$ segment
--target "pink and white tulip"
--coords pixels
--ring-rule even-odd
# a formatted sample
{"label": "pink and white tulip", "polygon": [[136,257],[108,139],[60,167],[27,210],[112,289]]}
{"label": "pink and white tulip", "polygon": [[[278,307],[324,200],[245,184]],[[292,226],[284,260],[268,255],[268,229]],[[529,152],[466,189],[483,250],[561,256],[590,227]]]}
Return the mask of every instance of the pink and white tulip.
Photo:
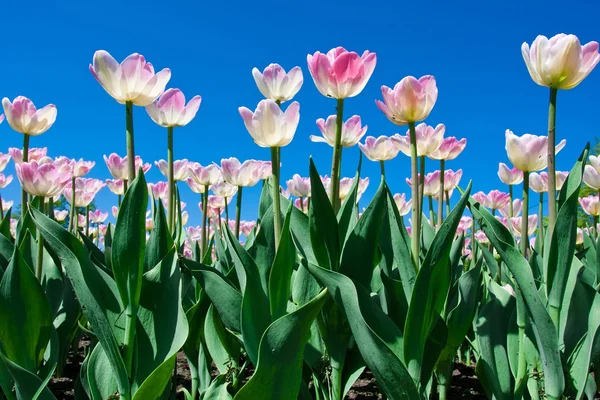
{"label": "pink and white tulip", "polygon": [[95,166],[95,162],[93,161],[85,161],[81,159],[77,161],[73,159],[73,176],[76,177],[80,177],[84,176],[89,173],[91,169]]}
{"label": "pink and white tulip", "polygon": [[118,218],[118,216],[119,208],[116,206],[112,206],[111,211],[112,214],[114,218]]}
{"label": "pink and white tulip", "polygon": [[236,194],[238,190],[237,186],[230,184],[225,181],[219,181],[210,186],[213,193],[217,196],[225,198],[231,198]]}
{"label": "pink and white tulip", "polygon": [[[426,174],[424,178],[423,187],[423,196],[436,196],[439,194],[440,186],[440,172],[441,171],[437,170],[433,172]],[[412,188],[412,178],[406,178],[407,184]],[[418,178],[420,180],[420,173]]]}
{"label": "pink and white tulip", "polygon": [[[520,215],[522,211],[522,203],[520,199],[514,199],[513,202],[513,208],[512,213],[513,213],[512,217],[515,217]],[[503,208],[498,210],[503,217],[507,218],[511,217],[510,212],[510,203]]]}
{"label": "pink and white tulip", "polygon": [[[547,168],[548,156],[548,137],[529,134],[525,134],[522,136],[517,136],[507,128],[505,136],[506,138],[506,150],[509,158],[513,165],[522,171],[527,172],[539,171]],[[567,144],[564,138],[555,148],[556,154]]]}
{"label": "pink and white tulip", "polygon": [[6,213],[9,210],[13,207],[14,201],[10,201],[2,200],[2,212]]}
{"label": "pink and white tulip", "polygon": [[56,106],[52,104],[46,106],[38,110],[30,99],[23,96],[18,96],[12,102],[7,98],[3,98],[2,103],[7,121],[12,129],[20,133],[35,136],[39,135],[47,131],[55,122],[57,114]]}
{"label": "pink and white tulip", "polygon": [[481,191],[474,194],[472,197],[481,204],[486,207],[493,210],[501,210],[510,205],[510,196],[508,193],[504,193],[497,190],[492,190],[487,194]]}
{"label": "pink and white tulip", "polygon": [[148,183],[148,192],[153,194],[152,195],[154,200],[158,200],[158,199],[167,201],[168,196],[168,183],[163,181],[161,181],[154,184],[152,183]]}
{"label": "pink and white tulip", "polygon": [[[367,132],[368,126],[362,126],[360,117],[358,115],[354,115],[342,124],[342,129],[340,145],[343,147],[351,147],[357,144]],[[317,126],[321,132],[322,136],[310,135],[309,139],[314,142],[319,142],[326,143],[333,147],[335,146],[336,132],[336,127],[337,115],[331,115],[325,120],[321,118],[316,121]]]}
{"label": "pink and white tulip", "polygon": [[90,222],[94,223],[99,224],[103,223],[107,218],[108,217],[108,213],[107,212],[103,212],[100,210],[96,210],[92,212],[90,210],[89,215]]}
{"label": "pink and white tulip", "polygon": [[7,153],[7,154],[0,153],[0,172],[4,171],[4,170],[6,167],[11,158],[11,155]]}
{"label": "pink and white tulip", "polygon": [[111,192],[117,195],[124,195],[124,181],[119,179],[107,179],[106,182],[107,187],[108,187]]}
{"label": "pink and white tulip", "polygon": [[589,156],[589,164],[585,166],[585,168],[583,176],[583,180],[585,184],[591,188],[596,190],[600,190],[600,157],[594,156]]}
{"label": "pink and white tulip", "polygon": [[311,197],[311,187],[310,178],[303,178],[298,174],[294,174],[292,179],[287,181],[287,185],[288,189],[294,196],[301,197]]}
{"label": "pink and white tulip", "polygon": [[382,135],[377,138],[370,136],[366,137],[365,144],[359,143],[358,146],[365,155],[368,158],[372,161],[385,161],[390,160],[396,157],[400,150],[400,148],[397,143],[392,137],[384,136]]}
{"label": "pink and white tulip", "polygon": [[595,217],[600,216],[600,203],[599,199],[597,195],[589,195],[591,196],[584,197],[579,199],[580,204],[585,213]]}
{"label": "pink and white tulip", "polygon": [[[173,166],[174,180],[179,181],[186,180],[190,174],[189,162],[186,158],[181,160],[177,160],[173,162]],[[156,161],[154,163],[156,166],[165,177],[168,178],[168,165],[167,161],[160,159],[162,160]]]}
{"label": "pink and white tulip", "polygon": [[272,175],[272,162],[270,161],[261,161],[261,166],[259,170],[260,179],[263,180],[269,179]]}
{"label": "pink and white tulip", "polygon": [[[104,154],[104,159],[107,166],[110,172],[114,179],[128,180],[128,169],[127,162],[128,156],[122,157],[122,158],[115,153],[111,153],[108,157]],[[147,163],[144,164],[140,156],[135,156],[135,166],[137,171],[140,167],[146,174],[151,167],[151,164]]]}
{"label": "pink and white tulip", "polygon": [[[35,161],[39,161],[46,157],[47,152],[47,148],[46,147],[42,148],[28,148],[28,162]],[[15,148],[8,148],[8,152],[15,164],[20,164],[23,160],[23,154],[21,149]]]}
{"label": "pink and white tulip", "polygon": [[38,196],[46,198],[55,196],[60,193],[71,179],[69,175],[60,173],[59,168],[54,165],[53,162],[39,163],[35,160],[30,162],[24,162],[15,165],[16,173],[24,191],[34,196]]}
{"label": "pink and white tulip", "polygon": [[464,138],[459,140],[455,137],[447,137],[442,140],[438,149],[432,152],[429,156],[431,159],[440,160],[452,160],[456,158],[465,148],[468,140]]}
{"label": "pink and white tulip", "polygon": [[259,90],[265,98],[280,102],[281,103],[292,99],[299,91],[303,83],[303,75],[300,67],[296,66],[287,72],[278,64],[273,63],[266,67],[262,73],[256,68],[252,68],[252,74]]}
{"label": "pink and white tulip", "polygon": [[159,99],[146,106],[146,110],[151,119],[160,126],[167,127],[181,127],[187,125],[196,115],[201,103],[201,97],[197,95],[192,98],[186,106],[184,93],[179,89],[168,89],[161,95]]}
{"label": "pink and white tulip", "polygon": [[516,167],[510,168],[504,163],[499,163],[499,167],[498,174],[499,177],[502,182],[508,185],[517,185],[523,182],[523,171]]}
{"label": "pink and white tulip", "polygon": [[408,214],[411,210],[412,204],[412,200],[410,200],[406,201],[406,195],[404,194],[398,194],[398,193],[393,196],[394,200],[399,212],[400,216],[404,216]]}
{"label": "pink and white tulip", "polygon": [[66,218],[69,212],[68,210],[54,210],[54,219],[58,222],[63,222]]}
{"label": "pink and white tulip", "polygon": [[[417,146],[417,156],[429,156],[439,148],[442,142],[445,131],[445,125],[439,123],[435,128],[424,123],[420,123],[415,127]],[[402,136],[396,133],[392,138],[398,145],[404,154],[410,157],[411,155],[410,131],[407,131],[406,135]]]}
{"label": "pink and white tulip", "polygon": [[203,166],[196,162],[190,162],[188,167],[189,169],[189,177],[195,181],[198,185],[209,186],[223,179],[222,171],[219,166],[213,163],[207,166]]}
{"label": "pink and white tulip", "polygon": [[256,185],[261,179],[261,174],[264,162],[255,160],[247,160],[242,163],[235,157],[221,160],[221,170],[225,181],[230,184],[235,186],[248,187]]}
{"label": "pink and white tulip", "polygon": [[307,198],[296,198],[294,201],[294,206],[300,210],[305,213],[308,213],[309,199]]}
{"label": "pink and white tulip", "polygon": [[452,191],[457,188],[459,184],[463,174],[463,170],[461,169],[457,170],[456,172],[450,169],[444,171],[444,192],[448,192]]}
{"label": "pink and white tulip", "polygon": [[299,110],[300,106],[298,102],[294,102],[290,104],[285,112],[280,107],[275,101],[268,99],[260,101],[254,113],[246,107],[240,107],[239,112],[249,133],[252,137],[257,145],[261,147],[283,147],[289,144],[294,137],[299,121],[300,115]]}
{"label": "pink and white tulip", "polygon": [[376,100],[377,105],[390,121],[397,125],[407,125],[407,124],[421,121],[427,118],[436,102],[438,95],[438,91],[435,78],[429,74],[418,79],[412,76],[407,76],[395,85],[393,89],[386,86],[381,87],[383,97],[383,101]]}
{"label": "pink and white tulip", "polygon": [[[538,218],[538,214],[528,215],[528,221],[527,233],[526,233],[528,237],[535,233],[537,228]],[[521,227],[522,221],[522,217],[514,217],[510,219],[514,231],[516,236],[522,236]]]}
{"label": "pink and white tulip", "polygon": [[12,181],[13,180],[13,176],[11,175],[5,176],[5,175],[0,173],[0,189],[4,188],[9,185]]}

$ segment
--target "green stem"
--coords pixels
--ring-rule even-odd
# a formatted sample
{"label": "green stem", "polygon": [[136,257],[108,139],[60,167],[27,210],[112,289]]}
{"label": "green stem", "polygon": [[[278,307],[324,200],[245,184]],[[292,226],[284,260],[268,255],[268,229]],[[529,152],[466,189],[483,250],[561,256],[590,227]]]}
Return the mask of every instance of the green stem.
{"label": "green stem", "polygon": [[71,199],[70,210],[69,223],[68,227],[70,232],[74,232],[77,228],[76,226],[77,222],[75,220],[76,215],[75,209],[76,209],[75,205],[76,201],[76,189],[75,191],[76,179],[74,175],[71,180],[71,191],[72,189]]}
{"label": "green stem", "polygon": [[242,191],[243,187],[242,186],[238,186],[237,196],[236,203],[236,216],[235,231],[235,235],[237,239],[239,239],[240,233],[240,220],[241,216],[242,198]]}
{"label": "green stem", "polygon": [[514,217],[513,198],[514,198],[513,193],[513,185],[509,185],[509,196],[510,200],[509,207],[509,218],[510,218]]}
{"label": "green stem", "polygon": [[172,233],[175,229],[175,197],[174,174],[173,144],[173,127],[168,127],[168,147],[167,151],[168,163],[168,210],[167,209],[168,214],[167,219],[169,228]]}
{"label": "green stem", "polygon": [[207,227],[208,193],[208,185],[204,185],[204,191],[201,195],[202,199],[202,215],[203,213],[202,220],[202,261],[207,251],[208,242]]}
{"label": "green stem", "polygon": [[335,214],[339,210],[340,204],[339,194],[340,176],[342,156],[342,150],[341,141],[343,121],[343,115],[344,99],[337,99],[336,129],[336,133],[332,163],[331,176],[331,200]]}
{"label": "green stem", "polygon": [[[26,134],[24,134],[24,138],[22,154],[22,162],[28,162],[28,155],[29,149],[30,135]],[[26,207],[28,200],[28,196],[26,191],[22,190],[21,213],[22,219],[26,218],[25,217],[26,211]]]}
{"label": "green stem", "polygon": [[88,204],[86,207],[86,216],[85,214],[86,220],[86,233],[85,233],[88,238],[89,236],[89,232],[90,222],[89,217],[90,207]]}
{"label": "green stem", "polygon": [[539,241],[539,248],[541,249],[540,253],[542,253],[539,255],[543,255],[543,249],[544,242],[543,221],[543,209],[544,197],[543,192],[540,192],[539,206],[538,215],[538,232],[536,240],[536,242]]}
{"label": "green stem", "polygon": [[449,191],[445,191],[446,201],[446,214],[449,215],[451,211],[450,200],[450,198]]}
{"label": "green stem", "polygon": [[420,156],[420,165],[419,174],[420,172],[419,181],[419,202],[420,210],[419,208],[420,218],[420,223],[423,212],[424,204],[424,191],[425,169],[425,156]]}
{"label": "green stem", "polygon": [[[46,210],[46,213],[48,217],[54,220],[54,203],[53,198],[49,198]],[[1,201],[0,203],[0,210],[1,208]]]}
{"label": "green stem", "polygon": [[126,140],[128,163],[128,181],[133,182],[136,173],[135,168],[135,158],[134,139],[133,116],[133,105],[131,101],[126,101]]}
{"label": "green stem", "polygon": [[227,226],[229,226],[229,221],[228,204],[228,198],[226,197],[224,197],[225,207],[225,214],[226,218]]}
{"label": "green stem", "polygon": [[438,200],[438,207],[437,226],[438,230],[439,230],[443,221],[443,214],[444,194],[444,190],[445,168],[445,161],[443,158],[440,162],[440,188]]}
{"label": "green stem", "polygon": [[[280,165],[279,152],[277,147],[271,147],[272,169],[272,191],[273,201],[274,223],[275,243],[275,247],[277,250],[279,242],[281,231],[281,222],[280,199],[279,179],[280,169]],[[338,186],[339,184],[339,178],[338,180]]]}
{"label": "green stem", "polygon": [[123,182],[124,187],[123,189],[124,193],[126,193],[128,188],[128,180],[125,179]]}
{"label": "green stem", "polygon": [[529,172],[525,171],[523,173],[524,176],[523,183],[522,213],[521,230],[521,235],[520,248],[522,253],[524,257],[527,257],[528,239],[528,218],[529,196]]}
{"label": "green stem", "polygon": [[[44,239],[39,229],[38,228],[37,237],[38,240],[37,245],[37,249],[36,272],[36,277],[40,283],[42,282],[43,264],[43,259]],[[45,198],[41,197],[39,205],[39,211],[44,214],[45,202]],[[24,209],[22,212],[25,213]]]}
{"label": "green stem", "polygon": [[123,358],[128,376],[131,380],[133,377],[133,354],[135,334],[135,325],[137,317],[137,310],[134,309],[131,300],[133,299],[129,299],[129,303],[126,308],[125,317],[125,332],[123,344],[124,349],[124,353]]}
{"label": "green stem", "polygon": [[386,179],[385,178],[385,169],[384,160],[380,160],[380,167],[382,178]]}
{"label": "green stem", "polygon": [[549,211],[548,232],[551,236],[556,219],[556,175],[555,152],[555,129],[556,113],[557,89],[550,88],[549,110],[548,117],[548,188],[549,198],[548,205]]}
{"label": "green stem", "polygon": [[409,122],[411,156],[411,160],[412,196],[412,218],[411,247],[414,265],[417,271],[419,270],[420,266],[420,217],[419,212],[420,208],[419,203],[418,167],[417,165],[418,161],[417,153],[416,136],[415,123]]}
{"label": "green stem", "polygon": [[436,223],[434,221],[434,213],[433,202],[433,198],[432,196],[428,196],[429,205],[430,221],[430,225],[433,227],[437,226],[436,225]]}
{"label": "green stem", "polygon": [[300,209],[304,214],[304,197],[300,196]]}
{"label": "green stem", "polygon": [[118,197],[118,207],[120,208],[122,201],[122,195],[119,194]]}

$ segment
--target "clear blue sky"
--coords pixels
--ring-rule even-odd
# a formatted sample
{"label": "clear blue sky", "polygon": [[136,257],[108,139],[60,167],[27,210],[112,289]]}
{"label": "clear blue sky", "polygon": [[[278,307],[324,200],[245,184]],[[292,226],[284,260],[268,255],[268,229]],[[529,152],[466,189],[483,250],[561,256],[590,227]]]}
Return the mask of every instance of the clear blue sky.
{"label": "clear blue sky", "polygon": [[[198,93],[203,99],[196,119],[186,127],[175,130],[175,156],[206,164],[227,157],[267,159],[270,151],[254,145],[236,109],[242,105],[253,109],[261,98],[252,78],[251,69],[277,62],[287,69],[300,65],[306,81],[296,98],[300,103],[300,122],[294,141],[282,150],[282,179],[288,179],[295,173],[308,174],[308,156],[313,155],[321,174],[329,174],[332,149],[325,144],[309,142],[308,135],[318,133],[314,120],[334,113],[335,100],[324,98],[316,89],[306,67],[306,54],[342,46],[360,53],[367,49],[377,53],[378,62],[369,84],[359,96],[346,101],[345,118],[358,113],[369,127],[368,135],[404,133],[405,129],[392,125],[377,108],[373,100],[381,98],[380,85],[392,86],[406,75],[434,74],[439,86],[439,99],[427,122],[431,124],[445,123],[447,136],[467,137],[467,148],[459,158],[448,163],[449,168],[464,170],[463,184],[473,178],[475,190],[505,189],[497,177],[498,161],[508,162],[504,148],[504,132],[507,127],[518,133],[546,134],[548,90],[531,82],[519,50],[523,41],[531,42],[539,34],[550,36],[561,32],[577,34],[583,43],[600,38],[597,22],[600,5],[590,0],[566,7],[559,1],[448,2],[362,1],[194,1],[106,1],[98,4],[81,1],[35,0],[31,2],[4,2],[0,14],[0,25],[5,33],[0,66],[0,97],[29,96],[39,107],[53,102],[58,108],[58,120],[48,132],[31,140],[32,147],[49,146],[49,156],[63,155],[97,161],[90,176],[104,179],[110,177],[101,156],[113,152],[125,155],[124,108],[106,94],[87,69],[95,49],[106,49],[119,61],[131,53],[140,52],[158,69],[169,67],[173,76],[168,86],[181,88],[189,99]],[[600,110],[600,67],[577,88],[558,93],[557,138],[567,138],[567,145],[558,158],[558,169],[568,170],[586,143],[599,134],[595,116]],[[156,126],[141,107],[134,110],[137,153],[150,162],[166,157],[166,129]],[[393,192],[410,192],[404,178],[410,174],[408,158],[401,154],[386,167]],[[22,136],[12,131],[6,122],[0,125],[0,152],[22,145]],[[357,164],[359,148],[344,150],[342,176],[353,176]],[[190,223],[199,223],[198,197],[182,184],[181,191],[191,213]],[[363,173],[373,181],[365,197],[373,195],[379,179],[379,166],[365,159]],[[259,188],[245,194],[243,218],[255,217]],[[106,187],[97,197],[98,207],[107,211],[117,200]],[[3,191],[2,198],[19,201],[17,181]],[[155,166],[146,176],[152,182],[164,179]],[[12,162],[4,173],[14,174]],[[438,167],[430,161],[428,171]]]}

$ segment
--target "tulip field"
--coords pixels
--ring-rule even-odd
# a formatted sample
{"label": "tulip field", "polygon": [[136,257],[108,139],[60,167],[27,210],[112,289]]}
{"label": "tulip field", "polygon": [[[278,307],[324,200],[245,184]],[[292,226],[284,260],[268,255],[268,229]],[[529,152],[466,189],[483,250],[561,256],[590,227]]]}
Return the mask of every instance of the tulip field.
{"label": "tulip field", "polygon": [[[12,162],[22,199],[0,198],[0,399],[151,400],[155,399],[226,400],[452,399],[456,398],[523,399],[594,399],[600,391],[600,157],[584,147],[569,171],[556,171],[556,158],[567,143],[555,120],[564,118],[556,104],[560,93],[584,82],[600,60],[597,42],[581,45],[577,36],[560,34],[550,38],[539,36],[521,49],[525,66],[534,83],[549,92],[547,132],[540,136],[507,129],[504,133],[508,165],[498,160],[498,189],[476,193],[458,170],[446,168],[446,162],[461,156],[468,140],[445,135],[445,124],[429,124],[428,117],[439,97],[435,76],[403,77],[393,87],[381,86],[381,97],[371,106],[406,134],[372,137],[358,115],[344,114],[344,104],[362,93],[377,65],[377,54],[367,51],[361,54],[340,47],[307,55],[307,68],[295,67],[286,72],[278,63],[251,72],[262,99],[255,107],[239,107],[240,122],[257,146],[270,149],[271,160],[243,160],[233,157],[202,164],[178,158],[172,135],[194,119],[203,99],[197,95],[187,101],[180,89],[168,88],[171,70],[156,70],[141,54],[131,54],[120,63],[102,49],[93,54],[89,78],[99,83],[98,92],[85,95],[97,102],[118,101],[124,112],[126,154],[104,154],[105,165],[64,157],[50,158],[53,148],[37,147],[37,137],[52,128],[58,113],[53,104],[38,108],[25,96],[2,100],[1,135],[22,135],[23,145],[0,154],[0,194],[14,179],[3,170]],[[285,166],[297,171],[288,182],[281,179],[281,149],[293,141],[300,118],[300,103],[292,100],[305,83],[304,70],[337,113],[315,121],[321,134],[309,139],[332,147],[331,170],[319,171],[307,152],[304,166]],[[135,121],[148,117],[166,131],[166,159],[146,164],[136,153]],[[409,156],[412,169],[403,173],[411,193],[393,193],[386,182],[386,161]],[[243,220],[244,189],[262,186],[256,221]],[[342,153],[357,145],[362,155],[354,178],[341,178]],[[198,194],[200,224],[192,227],[180,193],[186,189]],[[112,210],[95,209],[95,195],[106,186],[115,195]],[[474,392],[458,393],[453,383],[462,371],[472,371]],[[368,177],[361,175],[362,163],[378,162],[381,175]],[[166,177],[163,182],[147,182],[145,173],[154,166]],[[356,384],[370,379],[373,393],[356,397]],[[100,168],[109,170],[112,180],[92,178]],[[67,377],[69,397],[56,387]],[[370,199],[363,196],[369,184],[378,188]],[[577,226],[583,211],[588,226]]]}

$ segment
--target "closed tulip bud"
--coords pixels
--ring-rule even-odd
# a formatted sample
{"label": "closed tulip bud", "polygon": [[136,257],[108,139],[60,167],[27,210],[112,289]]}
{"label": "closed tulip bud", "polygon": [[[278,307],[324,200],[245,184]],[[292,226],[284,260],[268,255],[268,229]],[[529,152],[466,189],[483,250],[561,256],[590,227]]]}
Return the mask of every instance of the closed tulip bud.
{"label": "closed tulip bud", "polygon": [[89,212],[89,216],[90,222],[94,223],[99,224],[103,223],[107,218],[108,217],[108,213],[107,212],[103,212],[99,210],[96,210],[92,212]]}
{"label": "closed tulip bud", "polygon": [[[417,125],[415,129],[417,142],[417,156],[428,156],[438,150],[442,142],[445,131],[445,125],[439,124],[434,128],[423,123]],[[402,152],[409,157],[411,156],[410,144],[410,131],[407,131],[406,135],[402,136],[396,133],[392,138],[397,144]]]}
{"label": "closed tulip bud", "polygon": [[81,159],[77,161],[73,160],[73,176],[76,177],[80,177],[84,176],[89,173],[90,170],[95,166],[95,162],[93,161],[85,161]]}
{"label": "closed tulip bud", "polygon": [[26,162],[15,165],[17,175],[24,191],[34,196],[38,196],[46,198],[55,196],[61,192],[70,180],[70,176],[60,173],[58,168],[52,162],[40,163],[36,161]]}
{"label": "closed tulip bud", "polygon": [[300,89],[303,83],[303,75],[301,69],[297,66],[291,69],[288,73],[278,64],[271,64],[266,67],[262,73],[257,68],[253,68],[252,74],[258,88],[265,98],[280,102],[281,103],[292,99]]}
{"label": "closed tulip bud", "polygon": [[124,181],[119,179],[113,179],[115,180],[107,179],[106,182],[107,187],[108,187],[111,192],[117,195],[124,195]]}
{"label": "closed tulip bud", "polygon": [[461,169],[457,170],[456,172],[450,169],[444,171],[444,192],[450,192],[457,188],[463,174],[463,170]]}
{"label": "closed tulip bud", "polygon": [[357,95],[364,89],[374,70],[377,60],[376,54],[365,51],[361,57],[355,52],[349,52],[342,47],[337,47],[324,54],[317,51],[315,54],[307,56],[308,69],[319,92],[324,96],[339,99],[349,98]]}
{"label": "closed tulip bud", "polygon": [[54,219],[58,222],[63,222],[66,218],[69,212],[68,210],[54,210]]}
{"label": "closed tulip bud", "polygon": [[181,214],[181,225],[184,226],[187,224],[189,217],[189,215],[187,211],[183,211]]}
{"label": "closed tulip bud", "polygon": [[152,231],[153,227],[154,227],[153,220],[152,218],[147,218],[145,221],[145,228],[146,232],[148,232]]}
{"label": "closed tulip bud", "polygon": [[[426,174],[424,178],[423,189],[423,196],[435,196],[439,194],[440,186],[440,171],[438,170],[431,173]],[[410,178],[406,178],[406,181],[409,186],[412,187],[412,181]],[[419,178],[420,180],[420,173]]]}
{"label": "closed tulip bud", "polygon": [[[538,220],[538,214],[528,215],[528,223],[527,234],[526,232],[527,237],[531,236],[536,231]],[[516,236],[520,236],[524,233],[521,230],[522,217],[514,217],[510,219],[512,226]]]}
{"label": "closed tulip bud", "polygon": [[164,127],[179,127],[187,125],[196,115],[201,102],[201,97],[197,95],[192,98],[186,106],[185,97],[182,91],[178,89],[168,89],[162,94],[158,100],[146,106],[146,110],[151,119],[157,124]]}
{"label": "closed tulip bud", "polygon": [[221,168],[217,165],[213,163],[205,167],[199,164],[200,163],[190,162],[189,165],[189,170],[190,176],[197,184],[202,185],[209,186],[223,179]]}
{"label": "closed tulip bud", "polygon": [[11,102],[8,98],[3,98],[2,103],[7,121],[12,129],[20,133],[35,136],[39,135],[47,131],[55,122],[57,114],[56,106],[52,104],[46,106],[38,110],[32,101],[23,96],[19,96]]}
{"label": "closed tulip bud", "polygon": [[576,87],[594,68],[600,60],[599,47],[598,43],[592,41],[582,47],[576,35],[558,34],[549,39],[544,36],[537,36],[530,48],[527,43],[523,43],[521,48],[523,57],[531,78],[539,85],[559,89],[570,89]]}
{"label": "closed tulip bud", "polygon": [[404,78],[395,85],[394,89],[384,86],[381,87],[383,97],[383,101],[376,100],[377,105],[390,121],[398,125],[407,125],[407,124],[421,121],[427,118],[436,102],[438,95],[438,91],[435,78],[430,75],[426,75],[417,80],[415,77],[409,76]]}
{"label": "closed tulip bud", "polygon": [[[46,157],[47,152],[47,148],[29,148],[28,153],[28,162],[34,161],[38,161],[39,162],[42,158]],[[8,148],[8,152],[15,163],[15,164],[19,164],[23,161],[23,157],[22,150],[17,148]]]}
{"label": "closed tulip bud", "polygon": [[268,99],[260,101],[254,113],[246,107],[240,107],[239,110],[241,116],[248,131],[258,146],[263,147],[282,147],[288,145],[294,137],[300,116],[299,111],[300,106],[298,102],[294,102],[290,104],[285,112],[280,107],[275,101]]}
{"label": "closed tulip bud", "polygon": [[582,245],[584,242],[583,229],[579,228],[577,228],[576,241],[576,245]]}
{"label": "closed tulip bud", "polygon": [[[354,115],[342,124],[342,129],[340,145],[343,147],[352,147],[358,143],[366,133],[368,126],[362,127],[360,118],[358,115]],[[321,118],[316,121],[317,126],[321,132],[322,136],[310,135],[309,139],[314,142],[322,142],[334,147],[336,135],[336,123],[337,119],[336,115],[330,115],[325,122],[325,120]]]}
{"label": "closed tulip bud", "polygon": [[589,164],[585,166],[585,168],[583,176],[583,180],[586,185],[596,190],[600,190],[600,158],[596,156],[589,156]]}
{"label": "closed tulip bud", "polygon": [[287,181],[287,185],[288,189],[294,196],[301,197],[311,197],[311,189],[310,178],[303,178],[298,174],[294,174],[292,179]]}
{"label": "closed tulip bud", "polygon": [[[539,136],[528,134],[518,137],[511,131],[506,129],[506,150],[509,158],[513,165],[523,172],[530,172],[542,170],[547,167],[548,151],[547,145],[548,141],[548,136]],[[563,139],[556,147],[555,153],[559,153],[566,144],[566,140]]]}
{"label": "closed tulip bud", "polygon": [[2,172],[6,167],[11,158],[11,156],[10,154],[6,154],[0,153],[0,172]]}
{"label": "closed tulip bud", "polygon": [[408,214],[411,210],[412,204],[412,200],[410,200],[406,201],[406,195],[404,194],[394,194],[393,198],[398,209],[400,216],[404,216]]}
{"label": "closed tulip bud", "polygon": [[118,218],[118,214],[119,208],[116,206],[112,206],[111,211],[114,218]]}
{"label": "closed tulip bud", "polygon": [[442,140],[438,149],[429,154],[429,158],[437,160],[452,160],[456,158],[464,149],[466,147],[467,139],[464,138],[460,140],[457,140],[456,137],[449,137]]}
{"label": "closed tulip bud", "polygon": [[154,184],[152,183],[148,183],[148,192],[153,194],[152,195],[154,200],[166,200],[168,196],[168,183],[163,181]]}
{"label": "closed tulip bud", "polygon": [[366,157],[373,161],[386,161],[395,158],[400,150],[400,148],[396,142],[391,137],[385,136],[380,136],[377,138],[370,136],[365,139],[365,144],[359,143],[359,147]]}
{"label": "closed tulip bud", "polygon": [[11,175],[5,176],[4,174],[0,174],[0,189],[4,188],[9,185],[12,181],[13,180],[13,176]]}
{"label": "closed tulip bud", "polygon": [[499,167],[498,174],[499,177],[502,182],[508,185],[517,185],[523,182],[523,171],[522,171],[516,167],[510,168],[504,163],[499,163]]}
{"label": "closed tulip bud", "polygon": [[230,184],[236,186],[248,187],[256,185],[261,179],[261,174],[264,162],[255,160],[247,160],[242,163],[236,158],[232,157],[230,158],[221,160],[221,170],[225,181]]}
{"label": "closed tulip bud", "polygon": [[237,186],[228,183],[224,181],[220,181],[213,184],[211,187],[212,192],[217,196],[226,198],[230,198],[234,196],[237,192]]}
{"label": "closed tulip bud", "polygon": [[129,102],[139,106],[146,106],[150,104],[162,94],[171,76],[170,70],[166,68],[155,74],[154,68],[152,64],[147,62],[142,55],[135,53],[130,55],[120,64],[107,52],[103,50],[95,51],[93,58],[93,62],[89,67],[90,71],[107,93],[121,104]]}
{"label": "closed tulip bud", "polygon": [[589,195],[591,196],[584,197],[579,199],[580,204],[585,213],[592,216],[600,216],[600,203],[597,195]]}
{"label": "closed tulip bud", "polygon": [[[179,181],[186,180],[190,174],[189,162],[186,158],[182,160],[178,160],[174,161],[173,166],[174,180]],[[154,163],[156,166],[165,177],[168,178],[168,165],[167,161],[160,159],[162,160],[156,161]]]}

